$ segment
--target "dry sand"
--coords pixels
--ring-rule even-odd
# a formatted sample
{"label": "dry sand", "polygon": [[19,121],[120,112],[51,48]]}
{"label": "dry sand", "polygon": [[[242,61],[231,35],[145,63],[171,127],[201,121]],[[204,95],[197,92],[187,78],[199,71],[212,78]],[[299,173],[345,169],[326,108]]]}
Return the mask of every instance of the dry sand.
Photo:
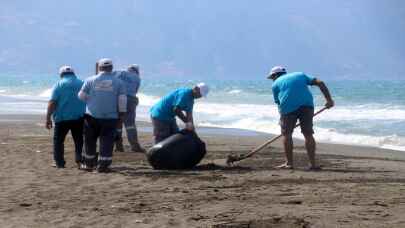
{"label": "dry sand", "polygon": [[[325,170],[318,172],[306,171],[307,158],[301,141],[296,143],[295,151],[296,171],[274,169],[275,165],[282,163],[283,154],[279,143],[274,144],[252,158],[239,163],[236,167],[224,167],[214,163],[232,153],[245,153],[267,139],[268,135],[244,134],[238,136],[231,131],[207,129],[199,131],[208,146],[208,154],[197,170],[181,171],[156,171],[149,166],[143,154],[133,153],[114,153],[113,172],[108,174],[90,173],[78,170],[74,167],[72,141],[69,136],[66,142],[67,168],[58,170],[52,167],[52,140],[49,132],[44,127],[40,116],[0,116],[0,227],[187,227],[372,227],[405,227],[405,153],[371,148],[323,144],[318,147],[319,158]],[[146,147],[150,147],[152,142],[148,124],[142,123],[141,129],[147,130],[141,134],[141,142]]]}

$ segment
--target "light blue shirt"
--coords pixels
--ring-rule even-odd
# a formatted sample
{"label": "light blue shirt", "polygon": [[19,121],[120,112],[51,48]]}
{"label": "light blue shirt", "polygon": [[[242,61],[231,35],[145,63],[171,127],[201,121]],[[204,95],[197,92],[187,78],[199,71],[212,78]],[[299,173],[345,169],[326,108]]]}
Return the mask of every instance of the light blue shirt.
{"label": "light blue shirt", "polygon": [[86,104],[86,113],[95,118],[104,119],[118,119],[119,112],[118,109],[118,100],[120,95],[126,95],[126,91],[125,87],[120,79],[118,79],[114,73],[101,72],[97,75],[87,78],[81,90],[83,92],[87,95]]}
{"label": "light blue shirt", "polygon": [[77,94],[80,90],[83,84],[83,81],[79,79],[73,74],[69,74],[63,76],[61,80],[53,86],[52,94],[50,100],[56,103],[56,108],[53,114],[53,118],[56,123],[58,122],[70,120],[76,120],[84,116],[85,108],[85,103],[80,100],[77,96]]}
{"label": "light blue shirt", "polygon": [[175,116],[174,107],[178,107],[181,111],[192,112],[194,103],[194,98],[192,93],[192,89],[188,88],[180,88],[165,96],[161,100],[151,107],[150,111],[151,117],[163,121],[175,121]]}
{"label": "light blue shirt", "polygon": [[285,74],[280,77],[276,79],[272,86],[272,90],[275,103],[277,103],[281,114],[287,114],[292,112],[296,110],[302,106],[314,107],[313,97],[308,87],[314,79],[301,72],[295,72],[291,73]]}
{"label": "light blue shirt", "polygon": [[124,82],[124,84],[126,87],[127,95],[130,96],[135,97],[138,92],[141,82],[140,75],[134,72],[124,71],[116,71],[117,77]]}

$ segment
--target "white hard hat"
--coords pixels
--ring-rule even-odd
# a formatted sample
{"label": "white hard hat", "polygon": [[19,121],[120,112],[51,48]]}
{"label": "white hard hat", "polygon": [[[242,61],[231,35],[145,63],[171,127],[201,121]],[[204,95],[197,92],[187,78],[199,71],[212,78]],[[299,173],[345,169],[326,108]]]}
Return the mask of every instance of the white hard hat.
{"label": "white hard hat", "polygon": [[70,66],[65,65],[61,67],[60,66],[59,73],[59,74],[72,73],[74,73],[74,71],[72,67]]}
{"label": "white hard hat", "polygon": [[269,78],[273,75],[277,73],[285,73],[287,72],[285,68],[285,67],[280,66],[277,66],[273,67],[268,75],[268,79]]}
{"label": "white hard hat", "polygon": [[113,64],[111,59],[105,58],[103,58],[99,60],[98,63],[99,67],[106,66],[112,66]]}
{"label": "white hard hat", "polygon": [[209,87],[204,83],[201,83],[197,84],[198,89],[199,88],[201,96],[204,97],[206,97],[209,91]]}
{"label": "white hard hat", "polygon": [[135,72],[139,72],[139,65],[135,64],[130,64],[132,65],[128,66],[127,70],[130,71]]}

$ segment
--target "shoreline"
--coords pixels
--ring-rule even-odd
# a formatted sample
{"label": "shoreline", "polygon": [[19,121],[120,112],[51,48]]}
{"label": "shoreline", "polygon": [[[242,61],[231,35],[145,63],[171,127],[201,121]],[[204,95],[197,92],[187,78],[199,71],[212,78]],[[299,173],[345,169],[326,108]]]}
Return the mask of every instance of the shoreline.
{"label": "shoreline", "polygon": [[[219,136],[230,136],[241,137],[258,138],[261,140],[257,140],[259,145],[263,143],[276,135],[273,134],[243,129],[231,128],[207,127],[200,127],[196,129],[202,137]],[[361,145],[351,144],[345,144],[329,142],[317,142],[317,146],[322,148],[325,147],[335,147],[339,149],[335,150],[339,153],[344,153],[344,151],[349,150],[353,151],[352,147],[359,148],[362,152],[372,156],[378,156],[379,153],[387,153],[392,157],[405,158],[405,151],[387,148],[382,148],[378,147]],[[38,114],[19,114],[15,115],[7,114],[0,114],[0,123],[5,122],[28,122],[37,121],[37,125],[41,125],[44,120],[45,116]],[[139,132],[146,133],[152,133],[152,127],[150,122],[137,120],[137,128]],[[294,138],[294,142],[300,145],[304,144],[302,139]],[[279,144],[280,139],[271,145]],[[355,156],[362,156],[362,153],[356,153]]]}

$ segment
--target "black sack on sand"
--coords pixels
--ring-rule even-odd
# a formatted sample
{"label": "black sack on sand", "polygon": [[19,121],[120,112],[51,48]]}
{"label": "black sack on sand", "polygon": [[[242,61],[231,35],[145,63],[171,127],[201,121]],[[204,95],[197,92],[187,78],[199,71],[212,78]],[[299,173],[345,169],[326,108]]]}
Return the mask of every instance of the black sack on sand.
{"label": "black sack on sand", "polygon": [[171,136],[150,148],[147,153],[147,158],[149,162],[154,169],[190,169],[197,165],[202,159],[206,153],[206,147],[204,142],[199,138],[195,132],[190,131],[186,130],[183,130],[178,133]]}

